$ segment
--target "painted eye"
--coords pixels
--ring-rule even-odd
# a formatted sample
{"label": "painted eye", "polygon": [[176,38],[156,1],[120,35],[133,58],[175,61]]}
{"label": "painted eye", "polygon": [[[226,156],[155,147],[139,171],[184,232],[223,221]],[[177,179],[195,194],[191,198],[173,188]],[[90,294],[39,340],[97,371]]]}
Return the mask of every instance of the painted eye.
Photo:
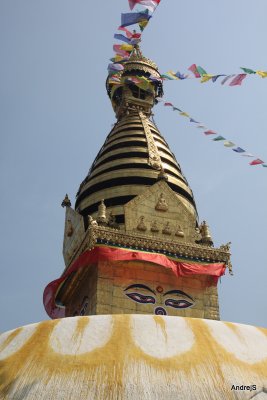
{"label": "painted eye", "polygon": [[151,296],[149,296],[143,295],[139,293],[134,292],[132,293],[126,293],[126,297],[127,296],[134,301],[141,303],[155,304],[155,299]]}
{"label": "painted eye", "polygon": [[178,300],[172,299],[168,299],[165,301],[165,305],[168,306],[175,308],[187,308],[193,305],[194,304],[186,300]]}

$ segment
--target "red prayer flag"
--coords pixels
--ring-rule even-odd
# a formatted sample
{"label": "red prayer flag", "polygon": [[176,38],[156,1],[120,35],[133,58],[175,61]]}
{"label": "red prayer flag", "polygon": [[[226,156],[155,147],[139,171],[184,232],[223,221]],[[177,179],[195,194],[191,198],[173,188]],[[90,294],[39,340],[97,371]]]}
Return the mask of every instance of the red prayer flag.
{"label": "red prayer flag", "polygon": [[127,38],[131,39],[133,36],[132,32],[131,32],[126,28],[121,26],[117,29],[120,30],[121,30],[125,32],[127,37]]}
{"label": "red prayer flag", "polygon": [[200,78],[201,76],[198,71],[196,64],[192,64],[188,69],[189,70],[194,74],[196,78]]}
{"label": "red prayer flag", "polygon": [[251,165],[257,165],[262,164],[265,162],[260,159],[256,159],[249,163]]}
{"label": "red prayer flag", "polygon": [[165,101],[164,106],[173,106],[172,103],[166,102]]}
{"label": "red prayer flag", "polygon": [[247,74],[239,74],[230,82],[229,86],[241,85],[244,79],[246,78]]}
{"label": "red prayer flag", "polygon": [[217,134],[216,132],[211,130],[208,130],[204,132],[206,135]]}

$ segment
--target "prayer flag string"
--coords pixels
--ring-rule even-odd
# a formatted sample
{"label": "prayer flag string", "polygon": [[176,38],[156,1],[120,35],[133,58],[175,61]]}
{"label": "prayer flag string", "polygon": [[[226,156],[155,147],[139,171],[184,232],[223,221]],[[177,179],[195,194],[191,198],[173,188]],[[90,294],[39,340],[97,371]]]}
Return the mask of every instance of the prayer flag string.
{"label": "prayer flag string", "polygon": [[257,165],[262,165],[263,167],[267,167],[267,163],[261,159],[257,158],[246,150],[240,147],[236,144],[223,136],[219,135],[216,131],[209,129],[180,108],[176,107],[170,102],[163,99],[158,99],[159,102],[162,102],[165,107],[170,107],[174,111],[178,111],[180,116],[188,118],[190,123],[194,123],[198,129],[200,129],[207,136],[212,137],[212,141],[218,142],[219,141],[223,143],[226,148],[230,148],[236,153],[240,154],[245,157],[254,158],[249,164],[252,166]]}
{"label": "prayer flag string", "polygon": [[228,83],[229,86],[241,86],[245,78],[249,75],[257,75],[263,78],[267,78],[267,71],[259,70],[253,70],[249,68],[241,67],[240,69],[244,72],[237,74],[212,74],[205,72],[207,71],[200,66],[195,65],[197,64],[193,64],[187,69],[191,72],[189,74],[185,74],[180,72],[179,71],[175,72],[171,70],[161,75],[163,80],[182,80],[195,78],[200,79],[200,83],[205,83],[209,81],[216,82],[221,78],[221,85]]}

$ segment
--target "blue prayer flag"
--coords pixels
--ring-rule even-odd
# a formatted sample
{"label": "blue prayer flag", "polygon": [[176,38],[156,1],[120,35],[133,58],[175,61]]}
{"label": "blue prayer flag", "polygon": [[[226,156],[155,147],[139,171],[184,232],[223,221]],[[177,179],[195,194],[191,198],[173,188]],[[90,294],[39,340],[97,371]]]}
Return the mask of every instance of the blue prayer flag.
{"label": "blue prayer flag", "polygon": [[148,20],[152,17],[148,14],[148,10],[147,10],[143,12],[131,13],[122,13],[121,16],[121,26],[123,27],[135,24],[145,20],[149,21]]}
{"label": "blue prayer flag", "polygon": [[129,39],[125,36],[121,34],[114,34],[114,38],[122,41],[128,43],[126,44],[131,44],[131,40]]}
{"label": "blue prayer flag", "polygon": [[238,153],[244,153],[245,151],[245,150],[239,147],[238,147],[234,149],[232,149],[232,150]]}

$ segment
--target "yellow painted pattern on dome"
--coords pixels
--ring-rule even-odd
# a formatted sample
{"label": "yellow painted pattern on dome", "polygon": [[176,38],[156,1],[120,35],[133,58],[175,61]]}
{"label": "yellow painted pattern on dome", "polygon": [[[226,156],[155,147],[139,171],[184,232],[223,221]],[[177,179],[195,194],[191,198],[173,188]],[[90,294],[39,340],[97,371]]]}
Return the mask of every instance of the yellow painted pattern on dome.
{"label": "yellow painted pattern on dome", "polygon": [[[30,325],[5,334],[5,339],[0,348],[0,355],[10,346],[14,347],[19,333],[23,330],[32,329],[31,335],[14,353],[0,361],[0,399],[77,399],[153,399],[157,398],[176,399],[236,399],[236,393],[230,390],[232,385],[249,385],[256,384],[258,389],[267,388],[267,330],[263,328],[256,328],[243,325],[189,318],[145,315],[99,315],[101,316],[67,318],[63,320],[45,321],[35,325],[35,329]],[[255,356],[258,361],[253,363],[240,359],[240,345],[250,353],[254,338],[258,338],[258,352]],[[232,329],[236,343],[231,348],[231,343],[224,333]],[[69,347],[70,351],[74,349],[75,353],[70,355],[63,351]],[[88,347],[92,350],[82,352]]]}

